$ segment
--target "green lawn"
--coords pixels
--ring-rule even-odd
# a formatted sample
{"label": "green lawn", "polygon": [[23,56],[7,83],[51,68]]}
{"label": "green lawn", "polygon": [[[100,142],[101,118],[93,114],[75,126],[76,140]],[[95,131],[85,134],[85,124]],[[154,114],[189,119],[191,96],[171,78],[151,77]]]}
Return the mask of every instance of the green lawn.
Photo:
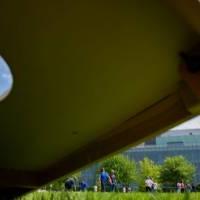
{"label": "green lawn", "polygon": [[99,199],[106,200],[200,200],[200,193],[188,193],[184,194],[172,193],[141,193],[137,192],[129,193],[103,193],[83,192],[73,192],[69,193],[65,192],[36,192],[34,193],[28,194],[27,196],[19,198],[19,200],[101,200]]}

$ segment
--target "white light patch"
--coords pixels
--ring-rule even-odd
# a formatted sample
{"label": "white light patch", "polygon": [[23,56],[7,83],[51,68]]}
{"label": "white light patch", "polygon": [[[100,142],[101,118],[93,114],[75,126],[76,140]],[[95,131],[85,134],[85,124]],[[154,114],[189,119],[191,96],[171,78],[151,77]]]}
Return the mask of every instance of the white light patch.
{"label": "white light patch", "polygon": [[196,116],[198,117],[194,117],[194,118],[183,123],[173,128],[172,130],[178,130],[193,129],[200,129],[200,116]]}
{"label": "white light patch", "polygon": [[0,55],[0,101],[1,101],[8,95],[12,88],[13,82],[13,78],[12,74],[8,65],[2,57]]}

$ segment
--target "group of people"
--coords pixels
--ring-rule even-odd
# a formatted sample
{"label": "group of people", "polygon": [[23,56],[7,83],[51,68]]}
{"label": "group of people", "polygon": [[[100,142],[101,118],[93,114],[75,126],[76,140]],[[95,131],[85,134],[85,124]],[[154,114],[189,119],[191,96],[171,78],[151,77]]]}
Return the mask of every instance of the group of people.
{"label": "group of people", "polygon": [[185,184],[183,180],[179,181],[177,183],[177,192],[180,193],[181,192],[182,193],[186,191],[187,192],[195,192],[196,190],[195,186],[193,185],[195,184],[191,184],[187,183]]}
{"label": "group of people", "polygon": [[77,189],[81,191],[86,191],[88,186],[88,183],[87,185],[86,181],[83,180],[79,182],[78,189],[77,186],[75,178],[71,177],[69,177],[65,182],[65,190],[70,191],[77,191]]}
{"label": "group of people", "polygon": [[157,186],[158,188],[156,181],[155,183],[151,177],[147,177],[145,181],[145,186],[146,192],[152,192],[157,190]]}
{"label": "group of people", "polygon": [[[103,192],[112,191],[112,192],[116,191],[117,187],[117,181],[116,176],[114,170],[111,170],[110,173],[106,172],[104,168],[101,168],[99,176],[100,190],[99,189],[97,186],[94,186],[94,190],[95,192],[99,191]],[[65,189],[69,191],[75,191],[79,190],[80,191],[86,191],[88,187],[88,184],[83,180],[78,183],[73,177],[69,177],[65,182]],[[178,181],[176,185],[177,191],[178,193],[183,192],[195,192],[196,190],[195,186],[192,184],[185,184],[183,180],[179,181]],[[145,186],[146,192],[152,192],[157,191],[158,187],[157,183],[153,181],[154,180],[150,177],[147,177],[145,180]],[[127,192],[130,190],[129,189],[124,187],[123,190],[123,192]]]}
{"label": "group of people", "polygon": [[186,191],[185,190],[185,186],[186,186],[183,181],[182,179],[181,181],[177,182],[177,191],[178,193]]}
{"label": "group of people", "polygon": [[[194,184],[188,184],[190,183],[185,184],[183,180],[179,181],[178,181],[176,185],[177,191],[178,193],[189,192],[193,191],[194,192],[196,190]],[[154,180],[150,177],[147,177],[145,181],[145,186],[146,192],[150,192],[157,191],[158,187],[157,183],[153,181]],[[173,187],[172,190],[174,189]]]}
{"label": "group of people", "polygon": [[106,192],[106,190],[115,191],[116,189],[117,182],[116,177],[114,170],[111,170],[110,175],[108,172],[107,173],[103,167],[100,171],[99,179],[101,186],[101,190],[102,192]]}
{"label": "group of people", "polygon": [[[112,171],[110,173],[106,172],[104,168],[103,167],[100,171],[99,177],[100,189],[101,187],[100,191],[104,192],[109,191],[115,191],[116,189],[117,182],[116,180],[116,176],[114,170],[110,170]],[[75,191],[80,190],[78,191],[83,191],[87,190],[88,186],[88,184],[83,180],[79,182],[79,185],[77,182],[74,177],[70,177],[66,179],[65,184],[65,190],[70,191]],[[94,186],[94,191],[98,191],[99,190],[97,186]],[[78,184],[78,189],[77,187]]]}

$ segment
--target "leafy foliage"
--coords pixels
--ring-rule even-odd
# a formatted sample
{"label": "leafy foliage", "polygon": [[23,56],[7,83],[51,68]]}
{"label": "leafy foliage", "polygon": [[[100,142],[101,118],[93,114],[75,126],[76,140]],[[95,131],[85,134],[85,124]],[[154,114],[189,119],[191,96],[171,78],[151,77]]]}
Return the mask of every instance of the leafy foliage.
{"label": "leafy foliage", "polygon": [[200,199],[200,193],[190,193],[192,194],[187,193],[183,194],[179,193],[150,193],[152,194],[146,193],[140,193],[136,192],[132,193],[110,193],[90,192],[80,192],[82,193],[73,192],[69,193],[65,192],[36,192],[27,195],[18,199],[19,200],[70,200],[119,200],[168,200],[195,200]]}
{"label": "leafy foliage", "polygon": [[[152,177],[155,182],[160,183],[165,187],[162,188],[170,188],[175,189],[177,181],[183,180],[186,183],[191,181],[194,175],[195,171],[195,167],[191,164],[182,156],[169,157],[165,159],[163,165],[158,165],[148,158],[145,158],[137,164],[133,161],[129,160],[128,158],[121,154],[109,158],[102,162],[97,164],[100,170],[103,166],[107,172],[110,173],[112,169],[115,171],[116,179],[117,177],[117,182],[125,185],[129,185],[136,182],[139,187],[140,191],[144,191],[145,186],[144,182],[147,176]],[[67,178],[68,177],[64,177],[42,188],[46,190],[50,190],[63,191],[64,189],[64,183]],[[81,180],[81,172],[69,176],[74,178],[77,186],[79,181]],[[99,171],[93,175],[96,176],[97,181],[99,176]],[[100,187],[99,182],[97,182],[98,189]],[[168,191],[170,190],[165,190]]]}
{"label": "leafy foliage", "polygon": [[162,183],[168,183],[166,184],[176,185],[177,181],[181,181],[182,180],[185,182],[190,182],[192,179],[194,175],[195,171],[195,167],[190,163],[182,156],[175,156],[173,157],[167,157],[164,162],[161,168],[160,175],[160,179]]}
{"label": "leafy foliage", "polygon": [[135,162],[130,160],[121,154],[108,158],[109,159],[105,160],[101,165],[101,169],[103,166],[107,172],[110,173],[112,169],[115,171],[115,174],[118,182],[121,183],[125,184],[127,185],[131,183],[135,180],[136,180],[136,166]]}

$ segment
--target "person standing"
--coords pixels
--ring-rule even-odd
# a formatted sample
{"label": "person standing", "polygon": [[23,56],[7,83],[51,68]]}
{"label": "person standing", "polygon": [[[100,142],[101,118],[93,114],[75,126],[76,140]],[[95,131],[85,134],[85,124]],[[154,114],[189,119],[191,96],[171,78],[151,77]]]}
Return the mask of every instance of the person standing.
{"label": "person standing", "polygon": [[185,185],[182,179],[181,184],[181,193],[185,192]]}
{"label": "person standing", "polygon": [[187,192],[191,192],[192,190],[192,185],[190,183],[186,183],[188,184],[185,184],[185,191]]}
{"label": "person standing", "polygon": [[116,176],[114,170],[112,169],[110,174],[111,186],[111,190],[113,193],[116,189],[117,181],[116,180]]}
{"label": "person standing", "polygon": [[155,182],[153,182],[152,189],[153,192],[156,192],[158,189],[158,184]]}
{"label": "person standing", "polygon": [[147,177],[147,179],[145,181],[146,192],[151,192],[152,190],[153,181],[152,181],[150,177]]}
{"label": "person standing", "polygon": [[193,182],[191,186],[192,188],[192,192],[196,192],[196,188]]}
{"label": "person standing", "polygon": [[86,181],[83,180],[79,183],[80,191],[86,191],[88,186],[88,183],[87,185]]}
{"label": "person standing", "polygon": [[177,183],[177,192],[180,193],[181,191],[181,182],[179,180]]}
{"label": "person standing", "polygon": [[101,185],[101,190],[102,192],[106,192],[106,188],[108,181],[111,185],[111,180],[109,175],[108,174],[103,167],[100,171],[100,175],[99,178]]}

